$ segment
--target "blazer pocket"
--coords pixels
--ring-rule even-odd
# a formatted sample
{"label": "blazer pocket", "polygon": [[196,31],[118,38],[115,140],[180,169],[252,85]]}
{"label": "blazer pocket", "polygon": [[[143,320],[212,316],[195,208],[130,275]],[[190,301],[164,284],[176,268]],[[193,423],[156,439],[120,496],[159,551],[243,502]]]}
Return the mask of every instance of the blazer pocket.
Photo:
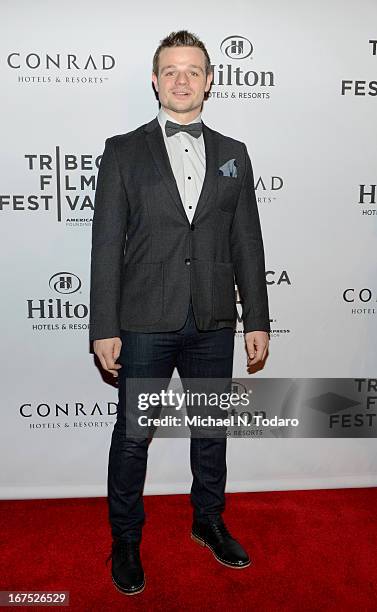
{"label": "blazer pocket", "polygon": [[236,316],[236,298],[234,272],[233,263],[214,262],[213,269],[213,315],[215,320],[233,320]]}
{"label": "blazer pocket", "polygon": [[227,176],[222,176],[218,175],[218,190],[217,194],[218,204],[219,207],[226,212],[233,213],[236,208],[238,200],[240,187],[240,182],[238,178]]}
{"label": "blazer pocket", "polygon": [[124,320],[134,324],[149,325],[157,322],[162,317],[163,297],[163,262],[157,262],[153,263],[129,263],[125,265],[123,279],[121,309]]}
{"label": "blazer pocket", "polygon": [[224,175],[218,174],[219,181],[220,180],[226,179],[224,180],[231,180],[235,182],[233,183],[237,183],[238,179],[238,175],[236,178],[236,176]]}

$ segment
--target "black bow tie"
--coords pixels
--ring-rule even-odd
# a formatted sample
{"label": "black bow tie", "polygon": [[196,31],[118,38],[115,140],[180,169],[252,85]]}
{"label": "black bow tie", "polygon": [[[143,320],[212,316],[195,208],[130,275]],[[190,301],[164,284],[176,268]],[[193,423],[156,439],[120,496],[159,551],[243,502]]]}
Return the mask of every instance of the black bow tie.
{"label": "black bow tie", "polygon": [[202,122],[193,123],[187,124],[180,124],[167,120],[165,124],[165,132],[168,137],[173,135],[181,131],[188,132],[192,137],[199,138],[202,133]]}

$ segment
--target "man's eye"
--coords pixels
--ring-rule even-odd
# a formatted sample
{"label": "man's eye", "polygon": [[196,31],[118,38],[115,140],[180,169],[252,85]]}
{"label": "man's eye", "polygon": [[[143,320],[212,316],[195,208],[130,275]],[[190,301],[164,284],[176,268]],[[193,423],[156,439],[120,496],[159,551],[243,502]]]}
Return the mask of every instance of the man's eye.
{"label": "man's eye", "polygon": [[[165,76],[170,76],[174,75],[174,71],[168,71],[170,72],[165,72]],[[198,72],[194,71],[190,71],[190,74],[194,76],[198,76],[199,74]]]}

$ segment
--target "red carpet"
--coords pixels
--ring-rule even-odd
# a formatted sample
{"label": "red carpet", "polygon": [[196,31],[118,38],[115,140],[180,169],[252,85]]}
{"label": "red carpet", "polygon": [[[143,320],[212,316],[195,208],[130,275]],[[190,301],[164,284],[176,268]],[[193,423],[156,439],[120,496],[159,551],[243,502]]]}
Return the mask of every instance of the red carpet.
{"label": "red carpet", "polygon": [[110,550],[110,534],[107,518],[107,502],[105,498],[53,500],[0,501],[2,544],[0,590],[70,590],[70,607],[61,609],[83,611],[145,610],[158,611],[192,610],[319,611],[377,610],[377,604],[377,488],[359,489],[344,489],[227,494],[227,507],[224,517],[229,528],[248,550],[254,563],[244,570],[229,569],[216,562],[208,548],[202,548],[190,539],[191,509],[188,495],[144,497],[147,517],[141,550],[147,584],[143,593],[131,597],[120,594],[111,583],[110,564],[104,565]]}

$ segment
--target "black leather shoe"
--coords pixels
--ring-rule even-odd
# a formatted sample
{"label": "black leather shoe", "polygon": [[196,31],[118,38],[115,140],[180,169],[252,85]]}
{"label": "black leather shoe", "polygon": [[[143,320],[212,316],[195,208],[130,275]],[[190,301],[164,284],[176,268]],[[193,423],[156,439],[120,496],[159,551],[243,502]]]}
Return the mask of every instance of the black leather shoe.
{"label": "black leather shoe", "polygon": [[251,563],[249,556],[239,543],[232,536],[221,518],[206,524],[198,521],[194,519],[191,534],[191,538],[202,546],[207,546],[212,552],[215,558],[221,563],[229,567],[241,569],[248,567]]}
{"label": "black leather shoe", "polygon": [[139,593],[143,591],[145,587],[145,577],[140,557],[140,542],[127,542],[120,540],[114,540],[112,544],[112,551],[107,560],[106,565],[111,557],[112,559],[112,580],[117,589],[124,594],[131,595]]}

